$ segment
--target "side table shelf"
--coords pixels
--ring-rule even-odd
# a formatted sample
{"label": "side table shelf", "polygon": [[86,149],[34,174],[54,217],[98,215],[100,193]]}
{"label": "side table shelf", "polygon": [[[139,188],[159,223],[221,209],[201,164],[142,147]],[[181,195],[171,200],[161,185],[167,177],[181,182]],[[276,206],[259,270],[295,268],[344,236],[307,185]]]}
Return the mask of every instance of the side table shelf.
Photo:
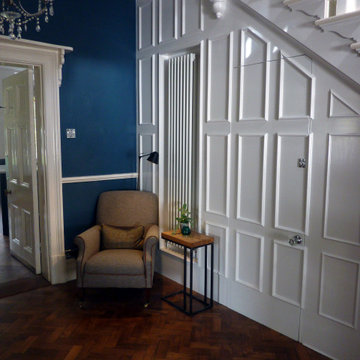
{"label": "side table shelf", "polygon": [[[172,231],[165,231],[167,232],[162,232],[161,237],[166,240],[182,246],[184,247],[184,281],[183,290],[178,291],[162,297],[162,299],[174,307],[188,315],[194,315],[205,310],[210,309],[213,305],[213,285],[214,249],[214,238],[206,235],[195,232],[191,232],[191,235],[185,236],[180,233],[175,233]],[[193,295],[193,251],[201,247],[205,248],[204,280],[204,294],[203,298]],[[207,297],[207,254],[208,246],[211,246],[211,263],[210,286],[210,298]],[[190,282],[189,293],[187,290],[187,252],[188,248],[190,252]],[[180,294],[184,295],[182,301],[183,305],[181,306],[170,300],[170,298]],[[201,308],[195,311],[193,309],[193,299],[202,304]],[[189,298],[189,304],[187,301]]]}

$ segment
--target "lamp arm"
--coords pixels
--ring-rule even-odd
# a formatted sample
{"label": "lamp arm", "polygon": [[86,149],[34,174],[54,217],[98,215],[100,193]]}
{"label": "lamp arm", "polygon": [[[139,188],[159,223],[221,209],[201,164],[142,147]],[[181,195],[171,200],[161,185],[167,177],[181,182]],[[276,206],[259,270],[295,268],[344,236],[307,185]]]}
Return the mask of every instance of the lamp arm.
{"label": "lamp arm", "polygon": [[139,160],[140,159],[146,156],[152,154],[150,153],[146,153],[148,154],[144,154],[138,155]]}

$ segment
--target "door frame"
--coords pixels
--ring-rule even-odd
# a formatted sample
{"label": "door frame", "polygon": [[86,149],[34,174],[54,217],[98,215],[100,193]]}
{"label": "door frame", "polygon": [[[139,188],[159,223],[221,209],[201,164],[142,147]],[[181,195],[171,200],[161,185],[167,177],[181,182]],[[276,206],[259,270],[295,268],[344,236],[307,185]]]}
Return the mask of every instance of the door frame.
{"label": "door frame", "polygon": [[5,36],[0,36],[0,62],[6,63],[10,65],[35,65],[40,67],[41,74],[43,119],[45,140],[43,146],[46,158],[45,162],[41,164],[45,174],[45,188],[46,200],[44,217],[46,232],[41,246],[42,258],[42,271],[43,276],[53,284],[67,282],[66,261],[64,243],[62,187],[61,180],[62,176],[61,161],[61,140],[59,94],[62,77],[62,69],[65,59],[65,53],[73,50],[72,48],[26,40],[11,40]]}

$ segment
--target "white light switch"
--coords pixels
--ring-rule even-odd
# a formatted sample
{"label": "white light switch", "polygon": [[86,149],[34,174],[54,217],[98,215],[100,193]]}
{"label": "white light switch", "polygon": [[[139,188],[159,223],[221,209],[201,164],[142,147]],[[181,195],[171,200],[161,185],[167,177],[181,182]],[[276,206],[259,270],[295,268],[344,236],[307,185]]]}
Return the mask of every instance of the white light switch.
{"label": "white light switch", "polygon": [[76,130],[74,129],[66,129],[66,137],[69,138],[76,138]]}

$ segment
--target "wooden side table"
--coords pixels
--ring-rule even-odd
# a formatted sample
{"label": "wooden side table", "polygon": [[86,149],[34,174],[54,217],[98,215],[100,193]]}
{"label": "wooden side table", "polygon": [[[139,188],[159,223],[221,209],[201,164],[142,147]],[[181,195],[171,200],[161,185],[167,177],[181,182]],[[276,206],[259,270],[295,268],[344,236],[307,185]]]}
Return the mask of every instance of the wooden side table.
{"label": "wooden side table", "polygon": [[[185,236],[180,233],[175,233],[172,231],[166,231],[161,234],[162,238],[166,240],[182,246],[184,247],[184,281],[183,290],[162,297],[163,300],[188,315],[193,315],[213,307],[213,285],[214,249],[214,238],[206,235],[195,232],[191,232],[191,235]],[[204,295],[203,299],[193,295],[193,251],[205,246]],[[207,295],[207,249],[210,244],[211,250],[211,267],[210,290],[210,298],[208,303]],[[190,283],[189,294],[187,291],[187,249],[190,249]],[[180,294],[183,294],[183,307],[168,299]],[[200,310],[193,311],[193,298],[203,305]],[[187,297],[189,297],[189,311],[187,308]]]}

